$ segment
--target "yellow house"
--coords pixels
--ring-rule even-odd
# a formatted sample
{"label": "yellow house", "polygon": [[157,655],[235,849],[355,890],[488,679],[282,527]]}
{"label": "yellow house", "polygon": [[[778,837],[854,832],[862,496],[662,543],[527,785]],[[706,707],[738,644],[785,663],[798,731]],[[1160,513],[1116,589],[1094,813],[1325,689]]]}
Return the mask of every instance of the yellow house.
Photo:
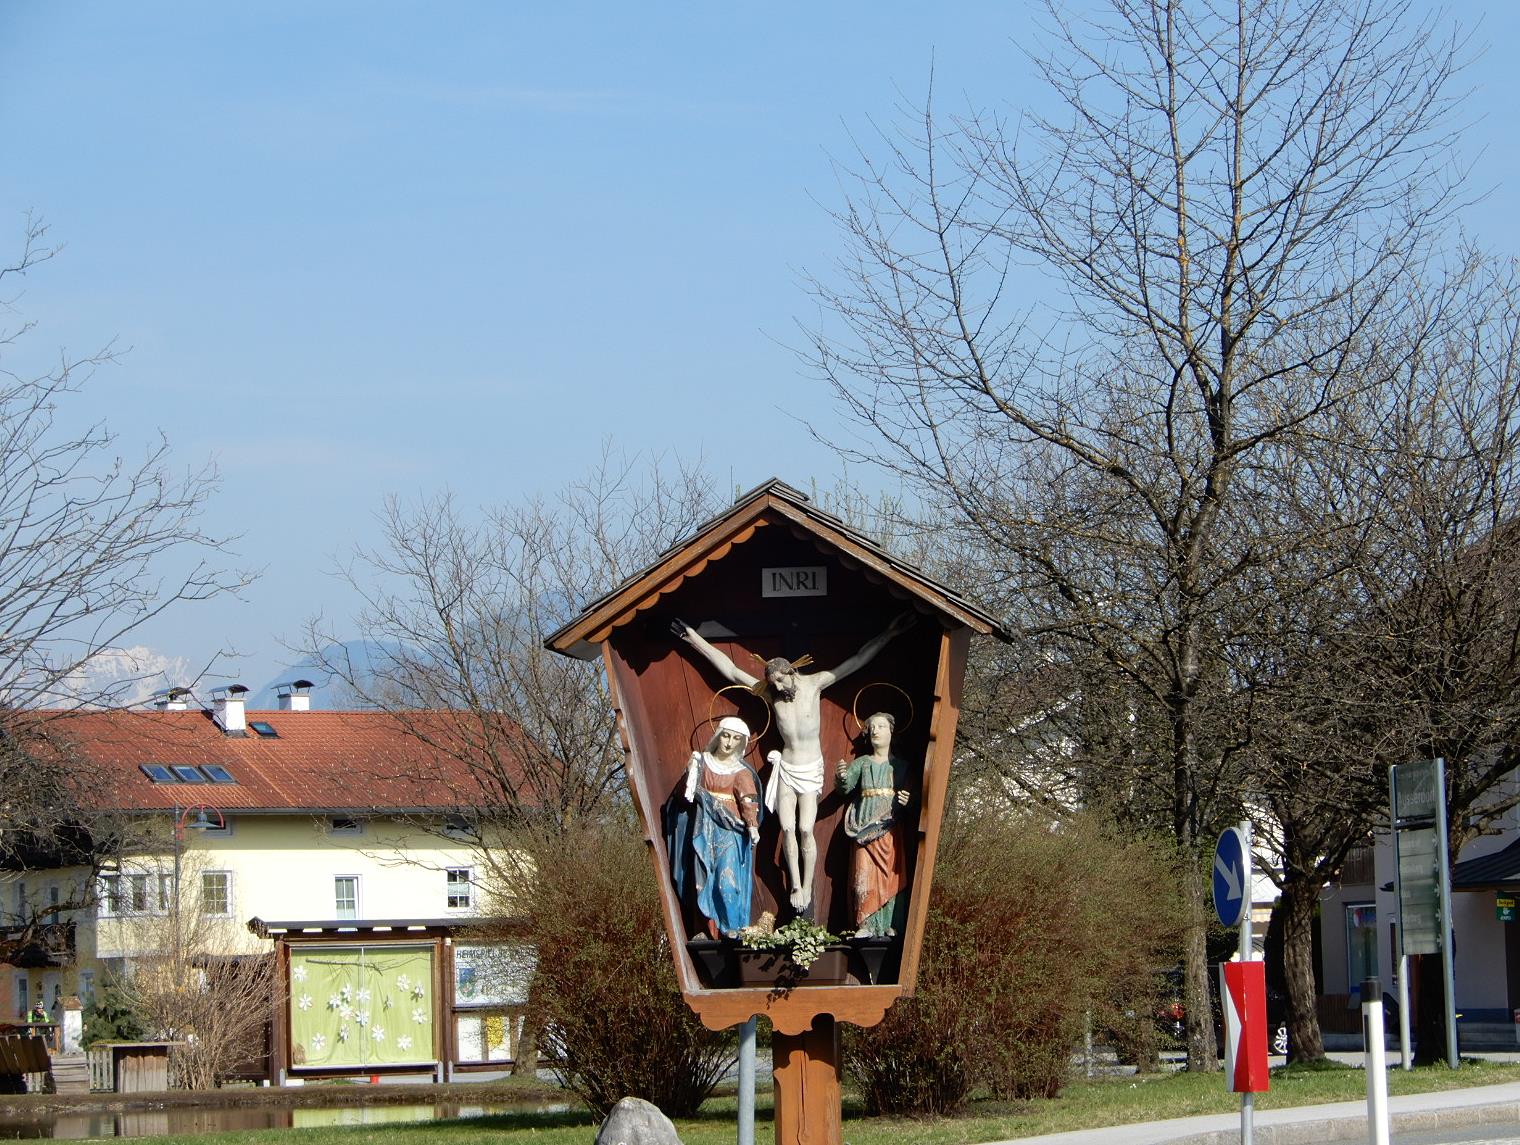
{"label": "yellow house", "polygon": [[[178,690],[149,711],[77,713],[56,719],[91,804],[130,822],[133,844],[98,871],[77,867],[0,874],[0,910],[13,927],[41,921],[27,956],[0,970],[0,1021],[19,1020],[38,999],[54,1014],[71,995],[88,1001],[109,975],[129,975],[135,963],[175,942],[193,946],[201,960],[278,955],[282,997],[271,999],[271,1077],[409,1066],[442,1074],[508,1060],[521,985],[504,984],[500,968],[524,966],[521,953],[501,960],[470,939],[456,959],[454,941],[479,922],[482,878],[492,855],[481,844],[476,808],[489,803],[493,764],[455,746],[465,740],[450,712],[309,711],[304,680],[285,690],[281,711],[246,712],[240,687],[223,690],[212,708],[192,707]],[[382,980],[406,978],[405,1005],[388,995],[392,1029],[339,1019],[365,1011],[330,1002],[344,990],[377,992]],[[300,979],[331,985],[314,1013]]]}

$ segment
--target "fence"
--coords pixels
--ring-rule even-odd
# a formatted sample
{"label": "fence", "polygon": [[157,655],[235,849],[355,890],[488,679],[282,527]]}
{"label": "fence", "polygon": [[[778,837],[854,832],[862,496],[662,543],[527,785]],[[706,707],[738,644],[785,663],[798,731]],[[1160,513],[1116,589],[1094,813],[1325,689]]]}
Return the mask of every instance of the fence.
{"label": "fence", "polygon": [[114,1083],[112,1053],[109,1047],[88,1048],[85,1055],[88,1064],[91,1092],[114,1092]]}

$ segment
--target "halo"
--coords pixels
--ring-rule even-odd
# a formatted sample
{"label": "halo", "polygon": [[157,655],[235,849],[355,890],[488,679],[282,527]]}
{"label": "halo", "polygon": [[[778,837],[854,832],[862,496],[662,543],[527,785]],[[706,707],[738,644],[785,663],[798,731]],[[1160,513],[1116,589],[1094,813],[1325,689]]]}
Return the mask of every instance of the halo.
{"label": "halo", "polygon": [[772,713],[770,704],[763,696],[756,693],[748,686],[743,684],[731,684],[717,690],[713,695],[709,705],[709,716],[706,722],[710,726],[715,725],[722,717],[715,713],[716,700],[725,692],[736,690],[758,699],[765,706],[766,718],[764,726],[757,732],[752,732],[747,747],[754,748],[769,729],[772,721]]}
{"label": "halo", "polygon": [[859,698],[869,690],[875,688],[888,688],[901,695],[908,708],[907,719],[902,722],[900,726],[894,729],[895,733],[906,731],[912,724],[915,714],[915,709],[912,701],[906,691],[894,684],[884,681],[876,681],[860,687],[852,701],[851,714],[857,726],[857,731],[852,738],[861,734],[864,730],[863,723],[858,714]]}

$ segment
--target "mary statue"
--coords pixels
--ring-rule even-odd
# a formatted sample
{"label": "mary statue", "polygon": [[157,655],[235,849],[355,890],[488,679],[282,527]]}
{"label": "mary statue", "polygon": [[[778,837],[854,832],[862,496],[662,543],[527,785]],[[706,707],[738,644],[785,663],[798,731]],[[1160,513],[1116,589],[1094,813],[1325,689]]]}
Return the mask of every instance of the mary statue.
{"label": "mary statue", "polygon": [[688,900],[688,888],[694,889],[696,909],[706,921],[706,937],[731,936],[750,923],[755,847],[759,837],[760,785],[756,772],[743,759],[751,735],[747,725],[736,717],[724,717],[704,750],[690,754],[684,790],[685,814],[677,807],[669,839],[676,891],[684,903]]}

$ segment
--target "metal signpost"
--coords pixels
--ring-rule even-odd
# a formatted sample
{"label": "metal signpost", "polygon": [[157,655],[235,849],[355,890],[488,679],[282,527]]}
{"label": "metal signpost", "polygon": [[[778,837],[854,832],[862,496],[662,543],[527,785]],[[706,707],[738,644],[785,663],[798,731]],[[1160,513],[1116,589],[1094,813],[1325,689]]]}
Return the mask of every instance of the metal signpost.
{"label": "metal signpost", "polygon": [[1391,815],[1395,853],[1395,879],[1398,904],[1400,1037],[1403,1063],[1407,1070],[1410,1061],[1408,955],[1441,953],[1442,957],[1446,1014],[1447,1055],[1450,1068],[1458,1068],[1449,874],[1444,759],[1390,766]]}
{"label": "metal signpost", "polygon": [[1226,927],[1240,927],[1237,965],[1221,967],[1222,1000],[1226,1021],[1227,1079],[1232,1091],[1241,1093],[1241,1145],[1251,1145],[1253,1132],[1254,1093],[1268,1090],[1266,1043],[1265,982],[1260,964],[1252,964],[1251,908],[1252,898],[1251,828],[1249,822],[1224,830],[1216,845],[1212,877],[1213,897],[1217,919]]}

